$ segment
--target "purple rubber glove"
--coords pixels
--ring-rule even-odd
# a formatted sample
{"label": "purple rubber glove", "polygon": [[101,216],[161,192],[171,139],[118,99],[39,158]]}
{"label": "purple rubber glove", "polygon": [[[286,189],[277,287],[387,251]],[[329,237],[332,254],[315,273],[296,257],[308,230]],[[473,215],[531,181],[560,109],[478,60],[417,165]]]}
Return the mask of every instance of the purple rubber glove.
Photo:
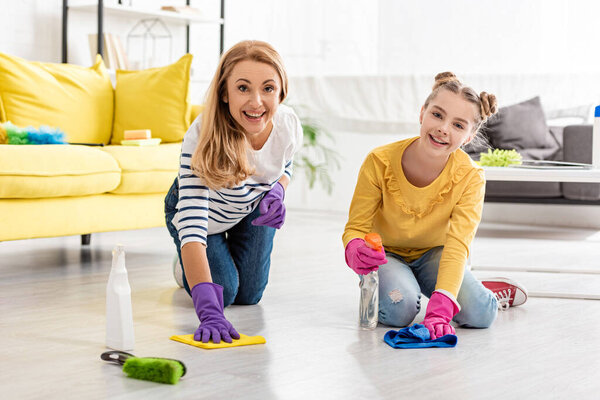
{"label": "purple rubber glove", "polygon": [[252,225],[259,226],[267,226],[278,229],[283,225],[285,219],[286,209],[283,202],[285,194],[285,191],[281,183],[277,182],[269,192],[264,196],[259,205],[259,210],[261,215],[252,221]]}
{"label": "purple rubber glove", "polygon": [[356,238],[348,242],[345,251],[345,257],[347,265],[355,272],[360,275],[365,275],[373,271],[378,271],[379,266],[388,262],[385,256],[385,252],[382,246],[381,252],[368,247],[363,239]]}
{"label": "purple rubber glove", "polygon": [[448,334],[455,334],[455,329],[450,325],[450,321],[459,311],[458,305],[454,301],[444,294],[435,290],[429,300],[425,317],[422,323],[430,332],[430,339],[433,340]]}
{"label": "purple rubber glove", "polygon": [[209,282],[202,282],[197,284],[192,288],[191,293],[197,316],[200,321],[200,325],[194,335],[194,340],[206,343],[212,338],[213,343],[220,343],[221,339],[228,343],[232,343],[232,338],[239,339],[240,337],[238,333],[233,327],[231,323],[226,319],[223,313],[224,308],[223,297],[223,286]]}

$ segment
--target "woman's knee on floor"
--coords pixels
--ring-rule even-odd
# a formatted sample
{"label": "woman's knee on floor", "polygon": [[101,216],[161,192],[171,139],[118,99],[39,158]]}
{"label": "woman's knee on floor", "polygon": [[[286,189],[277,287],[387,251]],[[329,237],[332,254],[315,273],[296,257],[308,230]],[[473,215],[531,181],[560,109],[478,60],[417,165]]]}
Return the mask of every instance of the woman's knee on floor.
{"label": "woman's knee on floor", "polygon": [[233,303],[237,305],[254,305],[258,303],[261,299],[263,295],[266,285],[261,285],[257,286],[251,285],[253,287],[247,287],[248,285],[243,286],[245,287],[240,287]]}
{"label": "woman's knee on floor", "polygon": [[[221,284],[221,286],[223,286],[223,299],[224,307],[226,307],[234,303],[235,300],[238,293],[238,288],[230,284],[224,284],[226,285]],[[219,284],[221,283],[216,282],[215,283]]]}
{"label": "woman's knee on floor", "polygon": [[458,323],[460,326],[470,328],[489,328],[496,319],[498,311],[497,304],[494,300],[493,296],[464,296],[467,298],[462,298],[459,294],[459,302],[461,305],[461,311],[455,316],[454,321]]}
{"label": "woman's knee on floor", "polygon": [[379,322],[390,326],[399,327],[409,326],[420,310],[420,303],[421,293],[399,289],[393,289],[384,294],[380,290],[379,306]]}

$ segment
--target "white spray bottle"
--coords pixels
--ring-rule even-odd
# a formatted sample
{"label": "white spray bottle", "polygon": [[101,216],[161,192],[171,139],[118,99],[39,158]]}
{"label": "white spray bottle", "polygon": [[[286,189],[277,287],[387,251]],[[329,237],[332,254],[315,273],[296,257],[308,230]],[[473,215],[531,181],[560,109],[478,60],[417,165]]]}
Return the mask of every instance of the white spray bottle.
{"label": "white spray bottle", "polygon": [[128,351],[133,350],[134,346],[134,335],[132,315],[131,296],[131,289],[128,280],[128,275],[125,266],[125,254],[123,245],[118,244],[113,251],[112,266],[106,290],[106,346],[115,350]]}

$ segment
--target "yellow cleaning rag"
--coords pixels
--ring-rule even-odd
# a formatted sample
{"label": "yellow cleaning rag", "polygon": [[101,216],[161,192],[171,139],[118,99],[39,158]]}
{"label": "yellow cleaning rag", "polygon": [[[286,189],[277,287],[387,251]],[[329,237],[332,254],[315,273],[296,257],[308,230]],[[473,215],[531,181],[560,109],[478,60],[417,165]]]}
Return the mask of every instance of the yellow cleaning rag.
{"label": "yellow cleaning rag", "polygon": [[200,341],[195,341],[193,338],[194,334],[182,335],[175,335],[170,337],[170,339],[176,341],[180,342],[197,347],[208,349],[225,348],[266,343],[265,337],[259,336],[248,336],[240,333],[240,339],[233,339],[233,343],[229,343],[222,341],[217,344],[213,343],[212,340],[207,343],[204,343]]}

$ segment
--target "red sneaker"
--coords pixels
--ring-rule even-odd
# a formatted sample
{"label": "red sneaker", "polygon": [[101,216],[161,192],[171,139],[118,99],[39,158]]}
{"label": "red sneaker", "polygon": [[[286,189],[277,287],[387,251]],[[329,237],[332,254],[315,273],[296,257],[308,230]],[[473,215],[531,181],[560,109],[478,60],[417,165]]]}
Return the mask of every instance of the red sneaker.
{"label": "red sneaker", "polygon": [[486,278],[481,281],[483,285],[494,293],[498,301],[498,305],[501,310],[505,310],[512,306],[519,306],[525,303],[527,299],[527,290],[516,282],[507,278],[495,277],[497,278]]}

